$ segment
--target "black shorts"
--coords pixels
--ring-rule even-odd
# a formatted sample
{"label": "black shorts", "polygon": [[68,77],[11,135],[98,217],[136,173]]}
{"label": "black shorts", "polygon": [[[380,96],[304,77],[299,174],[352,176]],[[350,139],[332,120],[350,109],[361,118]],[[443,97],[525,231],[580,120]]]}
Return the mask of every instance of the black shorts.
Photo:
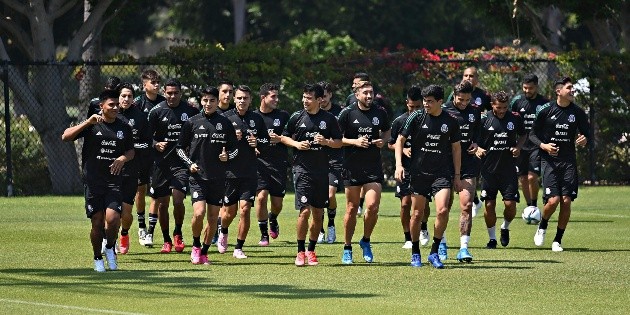
{"label": "black shorts", "polygon": [[149,184],[151,176],[153,165],[153,155],[151,150],[145,149],[136,149],[134,158],[137,162],[136,165],[138,172],[137,185],[139,186]]}
{"label": "black shorts", "polygon": [[328,180],[328,185],[332,187],[336,187],[337,191],[343,191],[344,189],[344,183],[342,173],[344,168],[340,165],[329,165]]}
{"label": "black shorts", "polygon": [[529,172],[534,173],[540,176],[541,172],[541,162],[539,154],[539,149],[535,149],[531,150],[522,150],[517,158],[516,167],[517,165],[517,172],[518,176],[523,176],[528,174]]}
{"label": "black shorts", "polygon": [[177,165],[178,166],[174,166],[159,164],[154,164],[151,179],[149,194],[152,198],[156,199],[161,197],[170,196],[172,193],[172,189],[176,189],[186,194],[188,187],[188,177],[189,179],[188,171],[185,167]]}
{"label": "black shorts", "polygon": [[295,191],[295,208],[299,210],[309,206],[317,208],[326,208],[328,205],[328,182],[326,174],[313,174],[294,170],[293,175]]}
{"label": "black shorts", "polygon": [[271,196],[283,198],[286,193],[287,171],[287,167],[266,167],[259,163],[257,170],[257,186],[256,191],[267,190]]}
{"label": "black shorts", "polygon": [[197,180],[191,176],[189,179],[189,183],[191,195],[192,203],[200,201],[204,201],[208,204],[215,206],[222,206],[225,194],[226,183],[225,182],[225,178],[214,178],[210,180]]}
{"label": "black shorts", "polygon": [[460,179],[468,179],[475,178],[479,177],[480,171],[480,164],[481,166],[480,160],[474,155],[467,154],[467,153],[463,155],[462,154],[460,175]]}
{"label": "black shorts", "polygon": [[135,197],[137,190],[137,173],[127,176],[123,176],[122,184],[121,186],[122,202],[130,205],[134,205],[135,201]]}
{"label": "black shorts", "polygon": [[443,175],[433,175],[418,174],[411,176],[411,182],[410,180],[411,189],[413,194],[421,195],[428,199],[429,199],[441,190],[444,189],[451,189],[452,185],[452,180],[451,176]]}
{"label": "black shorts", "polygon": [[554,161],[550,161],[546,159],[541,159],[541,167],[543,179],[542,178],[543,198],[545,202],[551,197],[556,196],[570,196],[572,200],[576,199],[578,194],[578,174],[576,162]]}
{"label": "black shorts", "polygon": [[103,193],[97,193],[90,189],[88,185],[84,185],[85,209],[87,218],[91,218],[93,214],[97,212],[104,211],[109,208],[114,210],[119,213],[123,212],[122,211],[122,196],[120,190],[111,188],[97,191],[103,191]]}
{"label": "black shorts", "polygon": [[396,181],[396,188],[395,197],[400,198],[411,195],[412,193],[411,182],[410,175],[407,169],[404,170],[404,175],[402,181]]}
{"label": "black shorts", "polygon": [[482,184],[482,188],[480,196],[480,200],[484,201],[487,200],[496,200],[497,194],[500,191],[504,201],[514,201],[519,202],[520,198],[518,187],[518,177],[515,171],[509,171],[490,173],[482,171],[482,175],[483,179]]}
{"label": "black shorts", "polygon": [[362,186],[368,183],[382,183],[383,179],[383,171],[380,165],[377,167],[370,168],[352,169],[344,168],[342,172],[343,178],[344,179],[343,183],[345,187],[356,186]]}
{"label": "black shorts", "polygon": [[255,199],[257,183],[257,179],[253,177],[248,178],[229,178],[225,180],[225,189],[224,206],[230,206],[236,204],[240,200],[244,200],[250,202],[251,205],[253,205]]}

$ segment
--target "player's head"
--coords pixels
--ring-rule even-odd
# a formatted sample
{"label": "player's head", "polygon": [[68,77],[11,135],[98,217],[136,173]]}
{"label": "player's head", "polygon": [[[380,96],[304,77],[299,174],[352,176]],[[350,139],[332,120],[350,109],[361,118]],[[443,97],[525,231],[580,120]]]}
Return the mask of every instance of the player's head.
{"label": "player's head", "polygon": [[370,81],[370,78],[368,74],[364,72],[358,72],[354,74],[353,79],[353,90],[359,82],[364,81]]}
{"label": "player's head", "polygon": [[419,86],[415,85],[413,85],[407,90],[406,97],[406,104],[408,111],[409,112],[414,111],[421,108],[422,106],[422,90]]}
{"label": "player's head", "polygon": [[320,105],[323,108],[327,108],[331,102],[331,101],[335,88],[333,84],[329,82],[325,81],[322,81],[318,83],[324,90],[324,94],[323,99]]}
{"label": "player's head", "polygon": [[205,114],[211,114],[215,112],[217,108],[218,104],[219,95],[219,91],[216,87],[210,86],[206,86],[200,93],[201,97],[200,102]]}
{"label": "player's head", "polygon": [[264,83],[260,88],[259,93],[260,91],[261,103],[261,107],[266,107],[269,109],[273,109],[277,108],[278,99],[279,85],[272,83]]}
{"label": "player's head", "polygon": [[120,84],[120,89],[119,87],[120,92],[119,99],[120,107],[124,109],[128,108],[132,105],[134,97],[134,88],[131,83],[128,82],[124,82]]}
{"label": "player's head", "polygon": [[164,85],[164,92],[166,100],[168,105],[172,107],[176,107],[179,105],[182,95],[181,87],[181,83],[175,78],[171,78],[166,81]]}
{"label": "player's head", "polygon": [[147,69],[141,72],[143,73],[139,76],[142,80],[142,87],[145,93],[152,96],[157,95],[160,91],[160,76],[157,71],[151,69]]}
{"label": "player's head", "polygon": [[249,109],[249,107],[251,103],[251,88],[246,85],[238,85],[235,89],[234,96],[235,104],[238,111],[242,114]]}
{"label": "player's head", "polygon": [[109,90],[119,90],[121,82],[121,80],[119,77],[115,76],[112,76],[108,77],[104,86],[104,89]]}
{"label": "player's head", "polygon": [[460,109],[465,109],[470,102],[474,88],[471,82],[464,79],[463,81],[456,85],[455,85],[453,93],[453,102],[456,107]]}
{"label": "player's head", "polygon": [[118,113],[119,109],[119,98],[120,92],[117,90],[104,89],[99,96],[99,106],[101,110],[103,116],[104,116],[108,119],[114,119]]}
{"label": "player's head", "polygon": [[559,79],[554,82],[554,89],[556,93],[558,100],[562,100],[572,102],[574,99],[573,83],[570,77],[564,77]]}
{"label": "player's head", "polygon": [[228,80],[223,80],[218,82],[217,87],[219,91],[219,103],[225,107],[229,106],[229,104],[234,94],[233,82],[232,82]]}
{"label": "player's head", "polygon": [[522,84],[522,88],[523,92],[528,99],[532,99],[537,96],[538,90],[538,78],[535,74],[531,73],[525,75]]}
{"label": "player's head", "polygon": [[372,106],[374,98],[374,91],[372,83],[369,81],[361,81],[357,83],[354,89],[355,96],[357,99],[357,105],[360,105],[364,107],[369,108]]}
{"label": "player's head", "polygon": [[302,99],[303,105],[305,110],[311,112],[318,108],[323,99],[324,94],[324,90],[321,85],[314,83],[316,84],[305,84],[303,87],[303,94]]}
{"label": "player's head", "polygon": [[427,112],[432,115],[439,115],[441,112],[441,106],[443,102],[444,96],[444,91],[442,87],[438,85],[432,84],[422,89],[423,106]]}
{"label": "player's head", "polygon": [[499,91],[491,94],[491,100],[492,110],[494,115],[499,118],[503,118],[505,115],[507,111],[509,98],[508,94],[504,91]]}
{"label": "player's head", "polygon": [[475,87],[479,84],[478,77],[477,68],[475,67],[469,67],[464,70],[462,79],[465,80],[469,81],[472,83],[473,87]]}

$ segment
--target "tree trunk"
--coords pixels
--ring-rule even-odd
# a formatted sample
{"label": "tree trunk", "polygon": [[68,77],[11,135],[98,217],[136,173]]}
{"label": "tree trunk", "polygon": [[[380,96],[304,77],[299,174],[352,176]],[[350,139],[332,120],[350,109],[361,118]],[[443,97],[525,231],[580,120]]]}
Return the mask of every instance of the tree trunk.
{"label": "tree trunk", "polygon": [[246,24],[245,20],[246,16],[246,0],[232,0],[233,4],[234,14],[234,42],[239,43],[243,39],[246,29]]}
{"label": "tree trunk", "polygon": [[619,47],[617,41],[611,30],[610,25],[608,20],[603,20],[594,19],[586,21],[585,23],[591,34],[593,38],[593,41],[597,50],[607,52],[619,52]]}

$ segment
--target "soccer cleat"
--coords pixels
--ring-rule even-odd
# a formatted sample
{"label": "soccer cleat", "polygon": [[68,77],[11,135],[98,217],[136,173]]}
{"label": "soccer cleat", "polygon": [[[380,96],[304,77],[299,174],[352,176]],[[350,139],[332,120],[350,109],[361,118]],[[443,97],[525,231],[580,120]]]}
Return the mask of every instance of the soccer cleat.
{"label": "soccer cleat", "polygon": [[358,207],[357,212],[357,216],[360,217],[362,213],[362,207]]}
{"label": "soccer cleat", "polygon": [[244,259],[248,258],[241,249],[235,249],[233,253],[233,257],[239,259]]}
{"label": "soccer cleat", "polygon": [[117,256],[113,248],[109,249],[106,249],[105,251],[105,255],[108,265],[109,269],[113,271],[113,270],[117,270]]}
{"label": "soccer cleat", "polygon": [[448,247],[446,243],[440,243],[438,249],[438,253],[440,260],[444,261],[448,259]]}
{"label": "soccer cleat", "polygon": [[481,209],[482,211],[482,205],[481,201],[477,202],[473,202],[471,213],[471,214],[472,217],[476,217],[478,213]]}
{"label": "soccer cleat", "polygon": [[315,266],[319,264],[315,251],[306,251],[305,254],[307,261],[308,265],[311,266]]}
{"label": "soccer cleat", "polygon": [[411,249],[412,247],[412,242],[410,241],[406,241],[402,247],[404,249]]}
{"label": "soccer cleat", "polygon": [[163,253],[170,253],[172,250],[173,244],[170,242],[165,242],[160,252]]}
{"label": "soccer cleat", "polygon": [[536,246],[542,246],[544,242],[546,231],[545,229],[537,229],[536,233],[534,237],[534,242]]}
{"label": "soccer cleat", "polygon": [[295,265],[299,267],[304,266],[305,264],[306,257],[305,252],[298,252],[295,261]]}
{"label": "soccer cleat", "polygon": [[94,262],[94,270],[97,272],[106,272],[105,266],[104,264],[104,260],[102,259],[95,259]]}
{"label": "soccer cleat", "polygon": [[422,267],[421,258],[420,254],[412,254],[411,257],[411,261],[410,265],[413,267]]}
{"label": "soccer cleat", "polygon": [[153,247],[153,234],[146,234],[144,240],[144,246],[149,247]]}
{"label": "soccer cleat", "polygon": [[228,243],[228,236],[227,234],[219,233],[219,238],[216,244],[217,244],[217,246],[218,252],[222,254],[226,252],[227,251]]}
{"label": "soccer cleat", "polygon": [[269,238],[268,236],[262,235],[260,241],[258,242],[259,246],[263,246],[264,247],[269,246]]}
{"label": "soccer cleat", "polygon": [[103,237],[101,249],[101,254],[105,254],[105,253],[107,242],[108,241],[104,238]]}
{"label": "soccer cleat", "polygon": [[199,247],[194,246],[192,247],[191,256],[191,263],[196,265],[201,263],[201,248]]}
{"label": "soccer cleat", "polygon": [[327,231],[328,229],[327,242],[329,244],[331,244],[335,242],[336,240],[336,233],[335,226],[328,226]]}
{"label": "soccer cleat", "polygon": [[552,244],[552,251],[555,252],[562,252],[563,250],[563,248],[559,242],[555,242],[555,240]]}
{"label": "soccer cleat", "polygon": [[324,242],[325,236],[324,232],[320,232],[317,240],[317,243],[320,244]]}
{"label": "soccer cleat", "polygon": [[510,239],[509,229],[501,229],[500,232],[500,242],[503,247],[504,247],[508,246]]}
{"label": "soccer cleat", "polygon": [[444,264],[441,261],[438,253],[433,253],[428,256],[428,261],[434,268],[438,269],[442,269],[444,268]]}
{"label": "soccer cleat", "polygon": [[364,260],[368,263],[372,263],[374,259],[373,254],[371,248],[371,246],[369,242],[363,242],[363,240],[362,239],[359,243],[360,246],[363,252],[363,256]]}
{"label": "soccer cleat", "polygon": [[206,255],[200,255],[199,263],[202,264],[206,265],[210,265],[211,264],[208,258],[208,257],[207,253]]}
{"label": "soccer cleat", "polygon": [[348,250],[344,249],[343,251],[342,262],[344,264],[353,264],[352,251],[353,250]]}
{"label": "soccer cleat", "polygon": [[147,234],[145,229],[144,228],[140,228],[138,231],[138,241],[140,245],[145,246],[145,238]]}
{"label": "soccer cleat", "polygon": [[424,246],[428,244],[430,239],[430,235],[428,230],[421,230],[420,233],[420,243],[423,247]]}
{"label": "soccer cleat", "polygon": [[270,228],[269,235],[270,235],[272,239],[276,239],[279,235],[279,226],[277,221],[270,221]]}
{"label": "soccer cleat", "polygon": [[457,260],[460,262],[468,262],[468,263],[472,262],[473,258],[473,257],[470,253],[467,248],[460,248],[460,249],[457,255]]}
{"label": "soccer cleat", "polygon": [[496,249],[497,247],[497,243],[496,239],[490,239],[486,246],[487,249]]}
{"label": "soccer cleat", "polygon": [[129,235],[121,235],[120,238],[119,249],[119,253],[124,255],[128,253],[130,240],[129,239]]}
{"label": "soccer cleat", "polygon": [[185,246],[182,235],[174,235],[174,245],[175,251],[180,253],[184,250]]}

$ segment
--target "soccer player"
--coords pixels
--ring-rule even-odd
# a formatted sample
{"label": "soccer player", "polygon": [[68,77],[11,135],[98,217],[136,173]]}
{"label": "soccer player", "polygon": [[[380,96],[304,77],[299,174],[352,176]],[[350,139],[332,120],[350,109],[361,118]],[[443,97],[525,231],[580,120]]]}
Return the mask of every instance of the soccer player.
{"label": "soccer player", "polygon": [[62,141],[73,141],[80,138],[84,138],[83,151],[83,173],[86,215],[91,221],[92,226],[90,236],[94,257],[94,269],[98,272],[106,272],[101,249],[103,236],[107,239],[105,253],[109,270],[117,270],[117,260],[114,248],[119,229],[122,198],[121,193],[122,178],[121,172],[126,162],[132,160],[134,156],[132,132],[130,126],[117,118],[119,103],[119,92],[115,90],[104,90],[99,97],[101,114],[94,114],[80,124],[66,129],[62,136]]}
{"label": "soccer player", "polygon": [[356,225],[357,210],[359,205],[361,189],[365,191],[364,225],[363,234],[359,244],[363,252],[363,259],[370,264],[374,259],[370,242],[370,237],[377,222],[382,188],[383,174],[380,150],[386,142],[382,139],[389,139],[390,133],[390,124],[386,112],[380,108],[373,106],[373,88],[371,82],[363,81],[355,89],[357,101],[356,106],[350,106],[343,109],[339,115],[339,125],[343,134],[344,156],[343,167],[345,192],[347,201],[344,222],[345,236],[342,263],[347,264],[353,264],[352,251],[352,239]]}
{"label": "soccer player", "polygon": [[[139,148],[135,147],[136,161],[143,161],[137,163],[138,171],[138,185],[135,199],[136,211],[138,222],[138,240],[141,245],[145,245],[145,238],[147,231],[145,216],[146,205],[145,198],[153,166],[153,154],[151,148],[152,141],[148,141],[148,146]],[[145,120],[147,120],[148,114],[151,109],[162,102],[166,101],[165,97],[159,94],[160,86],[160,76],[157,71],[150,69],[146,69],[141,74],[141,79],[144,93],[136,97],[133,101],[133,107],[137,108],[145,114]],[[157,222],[157,217],[150,218],[154,227]]]}
{"label": "soccer player", "polygon": [[510,239],[509,226],[516,214],[516,205],[519,201],[518,182],[515,163],[526,137],[521,116],[508,110],[508,96],[503,90],[492,94],[492,110],[485,113],[481,120],[481,126],[479,146],[475,155],[481,159],[481,172],[483,179],[482,185],[481,198],[485,203],[484,216],[489,238],[486,248],[495,250],[497,246],[496,233],[496,202],[497,192],[501,192],[502,198],[505,208],[503,213],[504,217],[500,232],[500,241],[502,246],[508,246]]}
{"label": "soccer player", "polygon": [[412,238],[412,244],[411,267],[422,267],[419,243],[420,229],[420,224],[427,198],[433,196],[435,201],[436,215],[433,240],[428,261],[434,268],[443,269],[444,265],[439,258],[438,249],[448,222],[449,210],[449,202],[452,188],[459,192],[461,191],[460,169],[461,165],[461,154],[459,124],[456,119],[441,109],[444,96],[443,88],[437,85],[429,85],[422,90],[423,110],[418,110],[410,114],[395,144],[395,154],[396,162],[395,179],[402,182],[405,175],[405,168],[402,163],[404,144],[409,138],[411,143],[410,167],[409,172],[412,194],[412,211],[410,223],[410,230]]}
{"label": "soccer player", "polygon": [[575,145],[585,146],[590,137],[589,123],[585,112],[574,103],[573,84],[570,78],[566,77],[555,81],[554,86],[556,94],[556,99],[538,108],[535,120],[530,135],[530,139],[540,150],[544,206],[541,221],[535,234],[534,241],[536,246],[542,246],[544,242],[548,221],[560,204],[560,210],[558,218],[557,232],[552,245],[552,251],[557,252],[563,251],[562,238],[568,223],[571,212],[571,204],[578,194],[578,176],[576,158]]}
{"label": "soccer player", "polygon": [[[129,230],[133,222],[133,218],[132,211],[139,184],[138,180],[140,165],[145,163],[150,165],[151,160],[142,160],[138,157],[145,157],[148,155],[143,151],[147,151],[152,140],[149,134],[147,116],[140,108],[132,104],[134,97],[134,87],[129,83],[123,83],[120,85],[119,108],[119,118],[130,125],[132,129],[135,157],[132,161],[126,163],[122,173],[123,178],[121,191],[122,195],[121,231],[120,235],[119,254],[126,254],[130,246]],[[140,242],[144,242],[144,238]]]}
{"label": "soccer player", "polygon": [[[298,251],[295,261],[296,266],[317,265],[318,261],[315,250],[318,234],[323,224],[322,220],[323,208],[328,204],[328,150],[324,147],[340,148],[342,144],[340,132],[336,118],[331,114],[319,108],[325,91],[318,83],[304,86],[302,101],[304,109],[292,114],[283,134],[282,143],[294,148],[293,161],[293,170],[295,190],[295,205],[299,213],[297,224],[297,243]],[[309,243],[307,249],[305,244],[311,213],[313,218],[310,225]]]}
{"label": "soccer player", "polygon": [[[537,207],[537,202],[539,187],[540,165],[539,148],[536,146],[527,137],[517,161],[517,170],[524,198],[528,206]],[[511,112],[517,112],[522,117],[526,133],[529,134],[536,116],[536,108],[549,102],[547,99],[538,93],[538,77],[534,74],[526,74],[523,80],[522,87],[523,94],[516,95],[511,101],[510,108]]]}
{"label": "soccer player", "polygon": [[[328,147],[329,157],[328,184],[328,204],[326,213],[328,218],[326,235],[323,224],[318,239],[318,243],[323,243],[325,239],[327,243],[331,244],[336,241],[336,234],[335,221],[337,205],[336,195],[337,191],[343,190],[343,180],[342,176],[343,162],[343,150],[340,148],[334,148]],[[320,104],[320,109],[330,113],[337,117],[341,113],[342,107],[332,101],[334,89],[332,84],[325,81],[318,83],[324,90],[324,95]],[[322,211],[322,221],[324,214]]]}
{"label": "soccer player", "polygon": [[[261,232],[260,246],[269,246],[269,235],[275,240],[279,235],[279,226],[277,218],[282,209],[286,188],[288,161],[288,151],[287,146],[280,142],[282,133],[289,118],[288,112],[277,108],[279,87],[277,84],[265,83],[260,88],[261,103],[259,108],[255,112],[262,117],[269,135],[270,143],[266,146],[258,147],[257,188],[256,209],[259,228]],[[267,207],[268,200],[271,200],[270,213]],[[270,224],[271,231],[268,230]]]}
{"label": "soccer player", "polygon": [[225,80],[218,83],[219,97],[219,102],[217,110],[218,113],[221,114],[234,108],[234,104],[232,103],[232,99],[234,95],[234,84],[230,81]]}
{"label": "soccer player", "polygon": [[267,145],[270,141],[265,124],[261,116],[249,110],[251,102],[251,89],[245,85],[239,85],[235,90],[235,108],[222,114],[230,120],[234,127],[237,140],[237,147],[239,154],[228,163],[224,203],[225,211],[221,218],[221,227],[217,244],[218,251],[223,254],[227,251],[229,227],[236,216],[237,210],[240,214],[236,245],[232,256],[240,260],[248,257],[243,253],[243,248],[250,226],[250,212],[255,200],[257,184],[257,165],[256,148]]}
{"label": "soccer player", "polygon": [[[152,173],[150,190],[151,202],[149,210],[149,228],[145,240],[145,245],[152,247],[155,222],[159,220],[164,242],[160,253],[170,253],[174,244],[176,252],[182,252],[185,246],[182,234],[182,228],[185,212],[184,200],[188,189],[188,168],[178,157],[176,151],[176,145],[183,125],[189,118],[198,114],[198,110],[194,109],[182,100],[181,83],[175,79],[169,79],[165,84],[164,92],[166,100],[151,109],[148,117],[150,132],[153,139],[152,147],[155,160]],[[172,194],[174,224],[173,239],[169,236],[169,205]]]}
{"label": "soccer player", "polygon": [[[100,98],[98,97],[91,99],[88,106],[87,118],[95,114],[100,114],[101,108],[100,109],[101,102]],[[107,78],[107,80],[103,88],[106,90],[112,90],[117,91],[120,89],[121,79],[116,76],[112,76]]]}
{"label": "soccer player", "polygon": [[[458,84],[454,87],[453,100],[446,102],[443,106],[443,110],[457,119],[461,135],[460,139],[461,153],[461,190],[459,193],[460,209],[461,209],[459,221],[460,237],[460,249],[457,256],[457,260],[461,262],[471,262],[473,258],[468,249],[468,245],[472,226],[472,206],[477,184],[477,178],[479,174],[479,161],[475,156],[481,116],[477,107],[470,105],[471,95],[473,91],[473,86],[471,82],[465,80]],[[442,261],[447,259],[447,249],[445,237],[443,237],[438,252]],[[449,208],[451,208],[454,197],[454,191],[451,191],[451,195]]]}
{"label": "soccer player", "polygon": [[202,246],[201,239],[204,217],[207,213],[208,229],[208,235],[212,235],[217,226],[217,219],[225,194],[225,184],[226,168],[228,159],[232,159],[238,155],[236,148],[236,133],[230,120],[216,112],[219,95],[218,89],[214,87],[206,87],[201,93],[201,103],[203,107],[203,112],[194,116],[184,123],[177,145],[177,153],[180,159],[188,166],[190,173],[189,183],[193,206],[193,214],[191,222],[193,241],[193,245],[191,253],[191,264],[209,264],[208,251],[210,244],[209,239],[205,239]]}

